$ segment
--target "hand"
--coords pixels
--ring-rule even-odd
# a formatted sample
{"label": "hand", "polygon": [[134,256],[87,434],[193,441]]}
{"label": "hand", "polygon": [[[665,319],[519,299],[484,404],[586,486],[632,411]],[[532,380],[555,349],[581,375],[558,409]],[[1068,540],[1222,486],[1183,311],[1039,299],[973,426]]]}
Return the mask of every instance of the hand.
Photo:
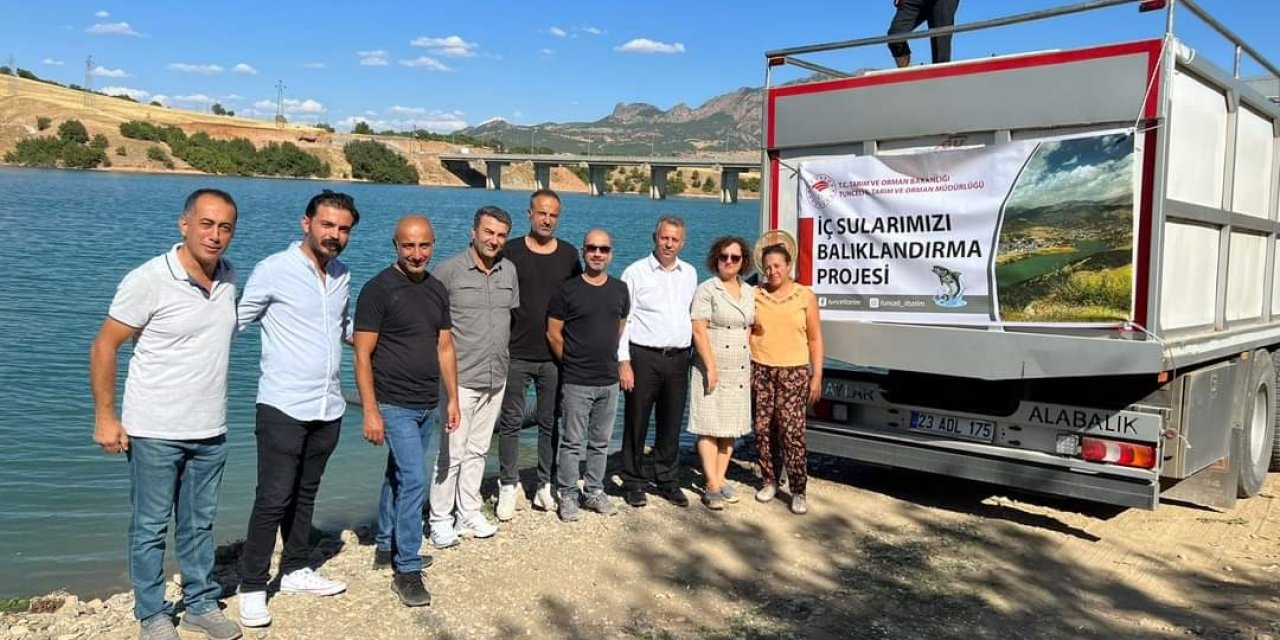
{"label": "hand", "polygon": [[99,419],[95,423],[94,442],[101,446],[105,453],[122,453],[129,450],[129,438],[123,427],[122,423],[115,417]]}
{"label": "hand", "polygon": [[459,428],[460,424],[460,411],[458,403],[455,399],[448,400],[446,411],[446,418],[444,428],[445,433],[451,434]]}
{"label": "hand", "polygon": [[822,387],[822,377],[821,373],[812,374],[809,385],[808,398],[808,404],[814,404],[820,399]]}
{"label": "hand", "polygon": [[709,395],[713,393],[718,383],[719,378],[717,369],[711,366],[706,372],[705,380],[706,394]]}
{"label": "hand", "polygon": [[363,424],[363,432],[364,438],[374,446],[382,446],[385,436],[385,427],[383,419],[379,411],[365,414]]}
{"label": "hand", "polygon": [[634,375],[629,361],[621,361],[618,366],[619,385],[622,391],[629,392],[634,389]]}

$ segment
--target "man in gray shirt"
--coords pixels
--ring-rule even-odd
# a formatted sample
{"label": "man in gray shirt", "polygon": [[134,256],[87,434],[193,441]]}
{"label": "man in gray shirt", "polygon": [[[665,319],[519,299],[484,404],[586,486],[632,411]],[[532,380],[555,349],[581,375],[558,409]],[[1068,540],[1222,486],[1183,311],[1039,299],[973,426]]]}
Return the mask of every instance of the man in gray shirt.
{"label": "man in gray shirt", "polygon": [[481,538],[492,537],[498,530],[480,511],[482,503],[479,490],[485,466],[485,460],[504,393],[509,365],[508,346],[512,310],[519,306],[519,288],[515,266],[500,255],[512,225],[509,214],[499,207],[485,206],[475,213],[470,246],[466,250],[444,262],[433,274],[448,290],[453,339],[457,356],[460,427],[443,437],[433,476],[430,498],[430,520],[431,540],[438,549],[457,545],[459,531]]}

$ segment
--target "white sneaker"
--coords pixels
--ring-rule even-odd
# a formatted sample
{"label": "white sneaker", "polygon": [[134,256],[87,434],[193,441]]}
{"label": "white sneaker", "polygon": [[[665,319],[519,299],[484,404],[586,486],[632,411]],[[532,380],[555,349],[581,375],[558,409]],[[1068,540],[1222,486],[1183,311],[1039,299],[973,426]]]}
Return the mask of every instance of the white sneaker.
{"label": "white sneaker", "polygon": [[240,620],[242,625],[246,627],[263,627],[269,625],[272,620],[267,604],[266,591],[252,591],[239,594],[239,602]]}
{"label": "white sneaker", "polygon": [[487,520],[483,514],[476,512],[459,523],[459,535],[472,537],[478,539],[483,539],[493,537],[498,531],[498,527]]}
{"label": "white sneaker", "polygon": [[280,593],[289,594],[304,594],[322,596],[334,595],[346,591],[347,585],[343,582],[329,579],[315,572],[310,568],[302,568],[282,576],[280,584]]}
{"label": "white sneaker", "polygon": [[500,487],[497,505],[495,511],[498,520],[503,522],[510,521],[514,516],[516,504],[518,485],[510,485],[502,484]]}
{"label": "white sneaker", "polygon": [[429,522],[430,531],[430,539],[433,546],[437,549],[445,549],[453,547],[459,544],[459,538],[458,534],[455,530],[452,519],[439,520],[433,519]]}
{"label": "white sneaker", "polygon": [[543,484],[536,493],[533,500],[533,505],[546,511],[556,513],[558,509],[558,504],[550,485],[551,484]]}

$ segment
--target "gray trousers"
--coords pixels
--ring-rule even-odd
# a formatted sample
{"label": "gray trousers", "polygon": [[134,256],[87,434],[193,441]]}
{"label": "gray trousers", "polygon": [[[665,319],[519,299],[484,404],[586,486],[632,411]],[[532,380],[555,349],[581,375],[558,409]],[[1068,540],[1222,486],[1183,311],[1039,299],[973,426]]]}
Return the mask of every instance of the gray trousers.
{"label": "gray trousers", "polygon": [[563,427],[558,453],[557,472],[557,488],[562,499],[576,496],[578,491],[577,484],[584,445],[586,468],[584,476],[584,487],[587,494],[603,491],[608,451],[616,418],[619,387],[617,383],[604,386],[587,386],[565,383],[563,387],[562,407]]}

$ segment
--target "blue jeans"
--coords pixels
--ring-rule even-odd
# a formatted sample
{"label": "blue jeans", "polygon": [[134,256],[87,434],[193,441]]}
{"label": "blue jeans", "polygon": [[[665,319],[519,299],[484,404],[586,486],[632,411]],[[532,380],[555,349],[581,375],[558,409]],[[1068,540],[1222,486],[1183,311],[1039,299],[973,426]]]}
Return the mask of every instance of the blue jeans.
{"label": "blue jeans", "polygon": [[384,423],[385,444],[388,448],[387,464],[379,503],[378,526],[375,542],[377,549],[394,551],[392,563],[396,573],[421,572],[423,563],[419,554],[423,539],[423,512],[427,483],[427,457],[439,409],[409,409],[380,402],[379,407]]}
{"label": "blue jeans", "polygon": [[585,443],[586,470],[584,476],[584,488],[588,494],[602,491],[606,468],[608,450],[615,422],[619,390],[618,383],[604,386],[588,386],[565,383],[563,387],[562,414],[564,423],[557,463],[557,489],[562,498],[576,497],[582,452]]}
{"label": "blue jeans", "polygon": [[214,579],[215,544],[213,530],[227,449],[224,436],[188,441],[131,437],[129,451],[132,515],[128,535],[128,564],[135,597],[134,617],[145,623],[155,618],[174,615],[174,604],[165,600],[164,558],[170,516],[175,520],[175,552],[181,568],[183,597],[187,611],[200,614],[216,609],[223,589]]}

